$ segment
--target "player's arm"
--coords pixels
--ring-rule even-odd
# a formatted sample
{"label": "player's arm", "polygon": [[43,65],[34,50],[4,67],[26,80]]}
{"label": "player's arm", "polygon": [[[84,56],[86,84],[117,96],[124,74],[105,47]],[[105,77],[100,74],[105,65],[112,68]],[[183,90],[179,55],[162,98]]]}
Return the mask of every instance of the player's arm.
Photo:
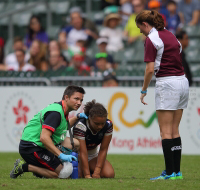
{"label": "player's arm", "polygon": [[[151,81],[152,77],[154,73],[154,62],[147,62],[146,64],[146,68],[145,72],[143,85],[142,87],[142,91],[146,91]],[[140,99],[141,103],[144,103],[142,104],[147,105],[146,101],[145,103],[144,101],[144,97],[145,97],[147,93],[141,93]]]}
{"label": "player's arm", "polygon": [[88,161],[88,154],[85,140],[78,139],[80,143],[80,150],[79,154],[80,156],[80,160],[82,168],[81,168],[83,172],[85,178],[91,178],[90,173]]}
{"label": "player's arm", "polygon": [[142,91],[146,91],[149,85],[151,80],[154,73],[154,62],[147,62],[146,65],[145,73],[144,78],[144,83],[143,84]]}
{"label": "player's arm", "polygon": [[144,58],[144,62],[146,62],[146,67],[145,71],[143,87],[142,86],[142,91],[146,91],[148,87],[154,73],[154,64],[157,54],[157,50],[156,48],[150,39],[150,38],[147,37],[145,41],[145,49]]}
{"label": "player's arm", "polygon": [[86,145],[85,137],[86,135],[86,131],[87,129],[85,125],[80,122],[78,123],[74,126],[73,131],[74,138],[75,138],[79,141],[80,145],[79,155],[81,168],[85,178],[91,178],[90,173],[88,161],[88,153]]}
{"label": "player's arm", "polygon": [[112,134],[107,136],[104,135],[104,137],[101,144],[100,149],[98,156],[97,162],[94,172],[92,176],[94,178],[100,178],[100,176],[101,170],[105,162],[106,158],[109,145],[112,138]]}

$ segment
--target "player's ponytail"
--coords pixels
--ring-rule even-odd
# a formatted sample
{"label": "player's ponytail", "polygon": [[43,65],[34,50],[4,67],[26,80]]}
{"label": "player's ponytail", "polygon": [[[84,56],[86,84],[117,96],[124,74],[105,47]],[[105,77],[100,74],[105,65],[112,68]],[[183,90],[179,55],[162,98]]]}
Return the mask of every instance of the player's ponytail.
{"label": "player's ponytail", "polygon": [[107,117],[107,113],[108,115],[107,111],[103,105],[99,103],[96,103],[96,100],[94,99],[91,101],[86,103],[84,107],[84,112],[86,115],[91,117],[92,118],[97,116],[98,117]]}
{"label": "player's ponytail", "polygon": [[154,25],[153,26],[159,31],[164,29],[164,24],[165,26],[164,21],[164,20],[162,16],[161,17],[161,13],[160,15],[157,11],[153,10],[151,11],[151,15],[153,15],[153,21]]}
{"label": "player's ponytail", "polygon": [[159,31],[164,29],[164,20],[161,15],[157,11],[153,10],[152,11],[146,10],[141,11],[138,15],[137,14],[135,21],[137,22],[135,23],[142,24],[143,22],[147,22],[150,25],[154,27]]}

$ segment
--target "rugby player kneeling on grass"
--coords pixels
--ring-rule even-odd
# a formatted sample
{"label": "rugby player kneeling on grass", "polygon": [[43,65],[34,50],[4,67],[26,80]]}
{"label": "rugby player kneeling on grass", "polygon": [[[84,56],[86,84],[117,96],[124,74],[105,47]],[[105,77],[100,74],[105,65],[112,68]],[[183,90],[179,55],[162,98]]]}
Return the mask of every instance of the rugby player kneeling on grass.
{"label": "rugby player kneeling on grass", "polygon": [[[110,162],[106,160],[107,153],[110,142],[112,138],[113,126],[112,122],[107,119],[107,111],[102,104],[98,103],[94,100],[90,101],[92,102],[87,102],[84,108],[84,112],[88,117],[88,119],[84,118],[80,118],[78,122],[74,125],[73,132],[74,138],[78,139],[80,144],[79,157],[79,177],[86,178],[114,178],[115,174],[114,170]],[[98,144],[101,144],[99,149]]]}
{"label": "rugby player kneeling on grass", "polygon": [[[16,178],[25,172],[33,172],[37,177],[56,178],[67,178],[71,175],[73,168],[71,164],[72,160],[76,160],[76,158],[70,154],[72,147],[70,143],[70,139],[66,137],[66,134],[68,127],[73,126],[77,122],[78,118],[83,117],[88,117],[82,113],[77,118],[76,116],[72,118],[68,122],[68,113],[73,110],[78,110],[82,103],[85,92],[82,87],[74,86],[68,86],[65,90],[63,96],[62,101],[48,105],[48,106],[40,111],[30,120],[26,126],[23,131],[22,136],[19,147],[19,152],[24,161],[19,159],[15,161],[14,167],[10,174],[10,178]],[[79,144],[78,140],[74,139],[75,148],[79,150]],[[62,150],[66,150],[68,147],[69,155],[63,153]]]}

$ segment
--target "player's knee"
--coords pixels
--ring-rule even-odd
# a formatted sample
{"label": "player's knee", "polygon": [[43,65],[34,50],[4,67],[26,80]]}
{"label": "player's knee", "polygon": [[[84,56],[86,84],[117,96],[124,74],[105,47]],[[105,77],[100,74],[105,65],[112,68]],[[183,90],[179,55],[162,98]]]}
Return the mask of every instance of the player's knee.
{"label": "player's knee", "polygon": [[80,143],[77,139],[73,138],[74,142],[74,145],[77,151],[80,149]]}
{"label": "player's knee", "polygon": [[102,177],[105,178],[114,178],[115,177],[115,173],[114,170],[108,170],[110,171],[105,171],[107,172],[103,173]]}
{"label": "player's knee", "polygon": [[71,175],[73,171],[73,167],[71,163],[69,162],[65,162],[64,161],[63,166],[58,176],[58,178],[66,179],[67,178],[71,176],[69,175]]}

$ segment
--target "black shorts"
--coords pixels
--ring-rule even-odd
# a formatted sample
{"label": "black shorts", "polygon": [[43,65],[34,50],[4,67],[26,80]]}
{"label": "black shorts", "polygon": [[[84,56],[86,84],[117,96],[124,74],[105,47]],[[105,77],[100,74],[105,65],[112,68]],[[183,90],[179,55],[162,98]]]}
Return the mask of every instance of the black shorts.
{"label": "black shorts", "polygon": [[59,159],[59,158],[49,151],[45,149],[42,149],[42,150],[31,152],[33,153],[28,153],[26,154],[19,151],[19,152],[21,156],[25,161],[28,165],[29,164],[42,168],[46,168],[52,171],[53,171],[62,163]]}

